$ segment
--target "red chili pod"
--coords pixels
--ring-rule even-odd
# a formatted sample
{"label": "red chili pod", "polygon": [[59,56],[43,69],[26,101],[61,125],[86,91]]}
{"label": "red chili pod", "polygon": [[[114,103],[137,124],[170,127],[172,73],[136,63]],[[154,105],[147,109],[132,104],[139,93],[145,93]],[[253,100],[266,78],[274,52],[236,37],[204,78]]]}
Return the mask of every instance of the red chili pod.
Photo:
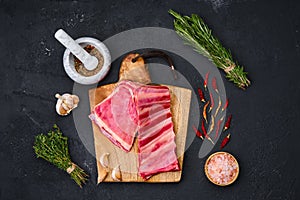
{"label": "red chili pod", "polygon": [[205,99],[203,91],[202,92],[201,88],[198,88],[198,93],[201,101],[204,102],[205,102]]}
{"label": "red chili pod", "polygon": [[223,140],[220,147],[222,149],[227,145],[230,140],[230,136],[232,135],[228,134]]}
{"label": "red chili pod", "polygon": [[227,108],[229,104],[229,99],[227,98],[225,103],[222,109],[223,112],[225,109],[227,109]]}
{"label": "red chili pod", "polygon": [[204,85],[205,90],[207,90],[207,85],[209,77],[209,73],[211,72],[207,72],[205,76]]}
{"label": "red chili pod", "polygon": [[204,139],[202,134],[194,125],[193,128],[195,132],[196,135],[203,140]]}
{"label": "red chili pod", "polygon": [[224,131],[225,131],[230,128],[231,123],[232,115],[228,115],[230,116],[228,117],[224,127]]}
{"label": "red chili pod", "polygon": [[212,81],[212,85],[213,89],[217,92],[215,93],[219,93],[217,85],[216,77],[213,77]]}

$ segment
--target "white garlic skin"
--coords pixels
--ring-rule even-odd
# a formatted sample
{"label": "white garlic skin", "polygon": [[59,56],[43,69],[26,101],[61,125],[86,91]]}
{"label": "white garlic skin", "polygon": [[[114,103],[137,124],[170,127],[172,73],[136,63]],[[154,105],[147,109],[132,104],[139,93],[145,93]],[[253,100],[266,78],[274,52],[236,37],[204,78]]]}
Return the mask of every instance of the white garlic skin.
{"label": "white garlic skin", "polygon": [[119,165],[113,169],[112,174],[113,175],[111,175],[113,180],[116,181],[121,181],[122,179],[122,177],[120,169],[120,165]]}
{"label": "white garlic skin", "polygon": [[68,115],[71,111],[77,107],[79,102],[79,97],[77,95],[73,95],[66,93],[62,95],[58,94],[55,95],[55,96],[57,99],[56,107],[56,111],[59,115],[64,116]]}
{"label": "white garlic skin", "polygon": [[109,153],[105,153],[101,155],[103,156],[100,157],[100,164],[106,169],[107,169],[109,168],[109,164],[108,157],[110,154]]}

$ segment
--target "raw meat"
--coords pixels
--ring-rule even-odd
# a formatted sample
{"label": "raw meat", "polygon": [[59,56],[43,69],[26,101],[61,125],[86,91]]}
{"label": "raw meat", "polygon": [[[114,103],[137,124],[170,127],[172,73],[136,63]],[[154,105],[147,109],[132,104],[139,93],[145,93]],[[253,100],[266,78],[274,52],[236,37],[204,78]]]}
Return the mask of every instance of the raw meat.
{"label": "raw meat", "polygon": [[130,151],[133,144],[135,135],[137,131],[138,125],[138,121],[134,97],[134,92],[136,89],[137,85],[131,82],[127,81],[121,81],[115,89],[112,94],[103,101],[96,106],[89,117],[93,121],[97,124],[103,134],[113,143],[127,152]]}
{"label": "raw meat", "polygon": [[170,109],[170,93],[168,87],[164,86],[151,86],[129,81],[121,81],[111,95],[95,107],[90,117],[99,127],[102,133],[113,143],[127,152],[131,150],[136,132],[138,132],[138,167],[139,173],[142,178],[147,179],[153,175],[162,172],[180,170],[175,151],[176,150],[175,135],[173,128],[172,115]]}
{"label": "raw meat", "polygon": [[175,138],[175,134],[173,130],[172,115],[170,109],[170,93],[168,87],[162,86],[144,86],[139,88],[138,88],[136,104],[137,104],[138,122],[139,127],[138,132],[138,151],[139,173],[142,178],[147,179],[153,175],[162,172],[179,170],[178,160],[175,152],[176,148]]}

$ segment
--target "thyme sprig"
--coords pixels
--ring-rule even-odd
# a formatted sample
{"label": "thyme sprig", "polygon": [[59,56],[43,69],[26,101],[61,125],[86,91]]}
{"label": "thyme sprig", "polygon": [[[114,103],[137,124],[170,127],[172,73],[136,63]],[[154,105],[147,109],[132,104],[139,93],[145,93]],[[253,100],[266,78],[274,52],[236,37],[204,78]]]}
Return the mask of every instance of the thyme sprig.
{"label": "thyme sprig", "polygon": [[58,167],[58,168],[63,170],[70,174],[71,178],[81,187],[87,180],[88,175],[82,169],[72,162],[70,156],[68,148],[68,138],[62,135],[62,133],[58,127],[55,124],[52,131],[51,129],[47,134],[40,134],[35,137],[35,142],[33,148],[38,158],[42,158]]}
{"label": "thyme sprig", "polygon": [[212,32],[209,28],[199,16],[193,13],[190,17],[188,16],[182,16],[178,13],[170,9],[169,12],[174,18],[174,28],[178,35],[187,41],[187,44],[191,45],[197,52],[205,56],[211,60],[217,67],[223,70],[226,74],[226,78],[230,80],[240,88],[244,89],[250,85],[250,82],[247,77],[247,72],[245,72],[243,67],[237,64],[233,59],[231,54],[229,50],[225,49],[217,38],[212,35]]}

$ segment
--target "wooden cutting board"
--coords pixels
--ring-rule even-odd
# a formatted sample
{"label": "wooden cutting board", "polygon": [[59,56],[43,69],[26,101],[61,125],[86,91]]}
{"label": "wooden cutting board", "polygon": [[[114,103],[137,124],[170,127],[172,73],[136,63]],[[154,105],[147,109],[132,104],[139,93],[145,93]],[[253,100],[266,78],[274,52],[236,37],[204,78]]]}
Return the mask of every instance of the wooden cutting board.
{"label": "wooden cutting board", "polygon": [[[191,90],[183,88],[166,85],[170,89],[171,97],[171,107],[172,119],[174,126],[174,131],[176,135],[175,141],[176,143],[176,152],[180,166],[181,171],[166,172],[155,175],[146,181],[138,175],[138,151],[137,138],[135,141],[131,151],[127,153],[114,145],[104,136],[96,125],[92,122],[94,137],[95,149],[95,153],[97,160],[98,182],[102,172],[104,170],[99,161],[100,157],[105,153],[109,153],[109,166],[111,169],[119,165],[122,175],[122,182],[153,182],[151,183],[160,182],[180,182],[183,166],[183,162],[186,138],[191,97]],[[136,65],[132,67],[132,63],[126,65],[126,60],[130,60],[138,54],[130,54],[123,60],[120,72],[120,80],[128,79],[131,80],[136,81],[134,77],[138,77],[138,82],[147,83],[151,80],[146,68],[145,67],[143,59],[139,59],[139,62],[133,64]],[[91,110],[99,103],[112,93],[117,83],[114,84],[104,85],[89,91],[90,105]],[[115,182],[111,177],[111,170],[109,170],[108,174],[102,182]],[[139,69],[137,71],[132,69]],[[146,73],[146,76],[142,76]],[[137,68],[137,66],[142,68]]]}

